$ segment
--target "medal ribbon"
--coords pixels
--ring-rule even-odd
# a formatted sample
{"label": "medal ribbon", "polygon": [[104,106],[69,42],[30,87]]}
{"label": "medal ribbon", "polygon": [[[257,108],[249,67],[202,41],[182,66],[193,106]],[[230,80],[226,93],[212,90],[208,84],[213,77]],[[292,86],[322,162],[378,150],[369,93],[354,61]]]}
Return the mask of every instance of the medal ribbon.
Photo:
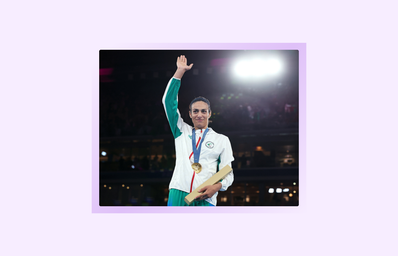
{"label": "medal ribbon", "polygon": [[199,144],[199,146],[197,149],[195,145],[196,139],[195,127],[194,129],[193,127],[192,138],[192,143],[194,159],[194,163],[198,163],[199,161],[201,148],[202,142],[203,142],[208,131],[208,129],[207,127],[202,137],[202,139]]}

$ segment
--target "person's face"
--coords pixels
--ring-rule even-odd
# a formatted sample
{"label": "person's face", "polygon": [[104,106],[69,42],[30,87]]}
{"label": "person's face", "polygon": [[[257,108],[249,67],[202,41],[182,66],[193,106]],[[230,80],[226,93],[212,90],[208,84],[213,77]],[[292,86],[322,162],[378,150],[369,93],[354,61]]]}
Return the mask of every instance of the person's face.
{"label": "person's face", "polygon": [[211,115],[211,111],[209,111],[208,106],[208,104],[202,101],[198,101],[194,103],[193,102],[191,109],[191,111],[189,111],[190,118],[192,119],[193,124],[196,129],[206,129],[208,125],[208,121]]}

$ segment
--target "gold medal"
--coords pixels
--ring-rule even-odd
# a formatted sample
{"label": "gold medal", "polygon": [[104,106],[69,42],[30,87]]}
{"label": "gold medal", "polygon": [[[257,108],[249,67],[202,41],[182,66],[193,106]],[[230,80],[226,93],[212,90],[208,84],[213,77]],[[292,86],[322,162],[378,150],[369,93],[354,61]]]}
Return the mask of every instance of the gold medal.
{"label": "gold medal", "polygon": [[193,163],[192,165],[192,169],[198,174],[201,172],[202,168],[201,164],[197,163]]}

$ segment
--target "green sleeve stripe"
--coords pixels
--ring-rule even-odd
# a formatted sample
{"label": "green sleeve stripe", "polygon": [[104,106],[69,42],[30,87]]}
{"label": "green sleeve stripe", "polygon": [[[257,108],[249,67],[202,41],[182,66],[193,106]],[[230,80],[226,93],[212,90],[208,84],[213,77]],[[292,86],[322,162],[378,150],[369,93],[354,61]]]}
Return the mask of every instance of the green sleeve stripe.
{"label": "green sleeve stripe", "polygon": [[177,124],[179,116],[178,111],[177,113],[178,107],[178,103],[177,98],[179,90],[181,83],[181,81],[177,79],[172,79],[172,81],[171,81],[166,95],[164,104],[165,104],[166,113],[171,129],[172,132],[175,139],[179,137],[182,133],[178,127]]}
{"label": "green sleeve stripe", "polygon": [[[219,165],[221,162],[220,155],[217,160],[217,173],[219,170]],[[218,182],[220,182],[224,179],[222,179]]]}

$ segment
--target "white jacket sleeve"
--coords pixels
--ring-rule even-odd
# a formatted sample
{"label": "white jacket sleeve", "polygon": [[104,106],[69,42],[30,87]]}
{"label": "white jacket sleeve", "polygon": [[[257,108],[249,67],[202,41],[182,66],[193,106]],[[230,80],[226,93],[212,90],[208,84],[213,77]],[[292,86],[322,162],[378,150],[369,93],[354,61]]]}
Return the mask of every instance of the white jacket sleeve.
{"label": "white jacket sleeve", "polygon": [[[227,165],[229,165],[232,169],[232,161],[234,160],[233,153],[230,141],[229,141],[228,137],[225,137],[224,144],[224,149],[221,154],[220,157],[219,170],[220,170]],[[220,190],[221,191],[226,191],[229,186],[232,185],[234,178],[233,171],[231,171],[221,182],[222,186]]]}

